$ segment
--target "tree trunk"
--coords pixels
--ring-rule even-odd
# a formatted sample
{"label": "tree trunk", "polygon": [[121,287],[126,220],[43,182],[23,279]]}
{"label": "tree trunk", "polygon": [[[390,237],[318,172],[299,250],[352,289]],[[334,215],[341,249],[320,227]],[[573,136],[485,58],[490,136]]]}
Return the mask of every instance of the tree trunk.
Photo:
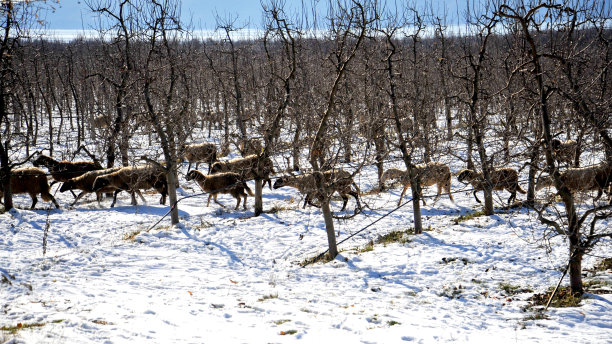
{"label": "tree trunk", "polygon": [[[9,165],[9,160],[8,155],[2,142],[0,142],[0,182],[4,191],[3,195],[4,201],[4,207],[6,212],[14,207],[12,197],[12,192],[10,183],[10,179],[11,169]],[[0,113],[0,118],[4,117]],[[3,107],[4,103],[3,103],[0,107]]]}
{"label": "tree trunk", "polygon": [[336,238],[334,226],[333,222],[332,213],[329,206],[329,197],[324,197],[321,200],[321,206],[322,212],[324,219],[328,241],[329,252],[329,256],[332,258],[337,257],[338,253]]}
{"label": "tree trunk", "polygon": [[584,291],[583,287],[582,276],[582,263],[583,255],[582,250],[579,244],[570,243],[570,252],[576,252],[570,257],[569,266],[570,286],[572,293],[576,293],[582,295]]}
{"label": "tree trunk", "polygon": [[262,179],[260,178],[256,178],[255,181],[255,196],[254,211],[254,215],[257,216],[261,215],[263,212],[262,191],[263,188],[262,183]]}
{"label": "tree trunk", "polygon": [[179,223],[179,216],[177,204],[177,194],[176,190],[177,180],[175,179],[176,171],[176,167],[174,163],[167,161],[165,162],[170,165],[168,169],[166,174],[168,186],[168,198],[169,204],[171,208],[170,212],[171,218],[171,224],[175,225]]}

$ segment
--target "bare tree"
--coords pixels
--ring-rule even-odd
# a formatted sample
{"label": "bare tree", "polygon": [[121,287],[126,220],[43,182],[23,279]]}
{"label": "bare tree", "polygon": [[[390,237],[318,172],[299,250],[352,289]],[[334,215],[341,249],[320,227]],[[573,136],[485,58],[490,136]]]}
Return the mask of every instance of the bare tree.
{"label": "bare tree", "polygon": [[[335,77],[328,94],[325,110],[322,115],[310,151],[309,160],[314,172],[315,180],[326,228],[330,257],[336,257],[338,253],[332,214],[329,205],[331,194],[330,189],[325,183],[321,169],[332,163],[326,159],[325,153],[328,147],[328,141],[325,137],[328,133],[329,120],[335,110],[335,100],[338,89],[350,63],[355,56],[366,34],[369,23],[368,13],[366,11],[369,3],[355,0],[351,0],[352,7],[346,7],[339,3],[336,4],[337,13],[333,13],[332,29],[336,40],[335,55],[338,59],[334,61]],[[333,7],[329,10],[333,12]]]}
{"label": "bare tree", "polygon": [[[554,83],[559,76],[557,69],[558,64],[548,64],[549,60],[560,61],[566,76],[575,76],[571,71],[571,59],[563,58],[563,54],[557,54],[556,45],[562,34],[572,36],[578,28],[576,23],[586,23],[578,17],[579,13],[567,3],[558,4],[540,3],[532,6],[524,4],[520,7],[514,7],[504,4],[499,6],[498,15],[511,21],[520,27],[522,34],[524,53],[529,57],[530,71],[532,78],[537,85],[538,107],[545,144],[546,168],[552,179],[558,194],[562,200],[565,213],[560,215],[555,219],[549,219],[541,210],[539,218],[541,222],[551,227],[560,235],[567,236],[569,243],[569,267],[570,285],[572,292],[581,294],[583,290],[582,275],[582,262],[584,254],[603,238],[612,236],[611,232],[597,233],[596,226],[598,222],[611,216],[611,205],[593,207],[585,211],[579,216],[574,197],[561,178],[558,167],[555,163],[551,143],[552,138],[551,127],[551,96],[557,92],[558,88]],[[549,18],[552,23],[561,26],[564,30],[555,31],[560,35],[550,36],[543,41],[539,35],[545,22],[541,18]],[[569,79],[570,90],[561,92],[575,106],[580,107],[581,102],[579,92],[574,91],[584,91],[571,86],[573,82]],[[586,234],[582,228],[590,220],[590,229]],[[593,125],[602,124],[595,118],[591,118]],[[589,119],[588,110],[583,112]],[[601,137],[605,142],[607,133]],[[607,132],[605,127],[598,132]],[[570,43],[572,37],[564,43]],[[606,151],[611,148],[607,144]],[[552,69],[546,69],[550,65]],[[555,76],[546,78],[551,75]]]}
{"label": "bare tree", "polygon": [[[461,100],[468,109],[468,122],[469,126],[468,145],[468,168],[472,168],[469,163],[471,159],[471,139],[473,138],[479,155],[480,165],[484,180],[484,195],[485,203],[484,208],[486,216],[494,213],[492,192],[493,188],[490,175],[493,168],[493,157],[489,158],[485,142],[486,128],[486,123],[488,116],[488,104],[484,103],[487,91],[493,92],[485,88],[490,85],[485,81],[487,50],[497,20],[488,13],[473,17],[468,11],[467,24],[469,29],[475,31],[473,35],[467,35],[461,38],[463,50],[463,72],[455,75],[466,90]],[[484,11],[489,11],[487,6]]]}
{"label": "bare tree", "polygon": [[132,0],[122,0],[118,2],[107,0],[85,0],[92,13],[100,15],[99,23],[100,41],[104,41],[110,34],[113,39],[113,44],[102,44],[106,54],[106,60],[111,64],[110,68],[92,73],[88,77],[97,77],[110,85],[114,93],[113,106],[115,112],[108,137],[108,144],[106,154],[108,168],[114,166],[116,143],[119,139],[119,148],[123,165],[129,165],[128,149],[130,134],[127,125],[133,115],[130,100],[134,91],[133,85],[135,81],[133,76],[135,66],[134,55],[136,46],[133,41],[137,34],[134,30],[140,27],[138,22],[139,7],[134,5]]}
{"label": "bare tree", "polygon": [[27,34],[28,29],[39,23],[37,19],[38,13],[41,9],[40,5],[34,2],[26,2],[8,0],[0,2],[0,21],[1,25],[0,40],[0,183],[4,192],[4,207],[6,211],[13,208],[12,194],[10,184],[11,169],[21,163],[13,163],[10,154],[12,150],[13,128],[13,123],[16,116],[10,112],[10,108],[16,105],[13,89],[17,87],[17,77],[15,71],[13,58],[16,52],[20,47],[21,42]]}
{"label": "bare tree", "polygon": [[[397,65],[400,61],[397,56],[400,52],[398,48],[395,36],[401,26],[397,22],[397,17],[389,16],[378,31],[382,33],[384,37],[385,56],[384,63],[384,69],[386,72],[386,80],[387,84],[385,88],[388,95],[391,106],[391,116],[394,122],[397,140],[403,160],[408,172],[411,184],[412,200],[414,219],[414,226],[416,235],[422,233],[422,223],[420,205],[421,186],[419,178],[415,172],[412,154],[416,148],[412,145],[413,141],[408,139],[402,124],[400,105],[400,101],[398,93],[398,78]],[[409,128],[408,132],[414,136],[414,125]],[[413,49],[416,49],[415,43],[416,38],[412,40],[413,45]],[[418,31],[413,34],[418,37]],[[415,30],[420,31],[420,27]]]}
{"label": "bare tree", "polygon": [[[267,19],[267,28],[263,42],[268,62],[270,79],[268,86],[272,88],[271,93],[277,95],[277,99],[270,99],[270,111],[273,115],[272,119],[266,126],[264,137],[264,151],[260,154],[255,175],[255,217],[263,212],[262,195],[262,170],[265,160],[269,158],[274,139],[280,131],[281,122],[285,115],[290,101],[291,92],[297,68],[297,44],[294,36],[299,34],[286,17],[282,3],[272,0],[269,5],[262,5]],[[281,44],[274,49],[280,52],[279,62],[274,57],[270,45],[276,45],[270,42],[277,41]]]}

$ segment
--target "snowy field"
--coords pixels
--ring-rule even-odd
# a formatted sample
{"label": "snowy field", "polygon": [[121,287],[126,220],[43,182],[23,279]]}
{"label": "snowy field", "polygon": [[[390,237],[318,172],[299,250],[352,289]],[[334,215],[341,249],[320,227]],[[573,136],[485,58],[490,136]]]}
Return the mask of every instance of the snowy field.
{"label": "snowy field", "polygon": [[[321,253],[328,247],[321,210],[313,207],[302,208],[302,197],[294,188],[264,189],[264,215],[253,218],[253,197],[249,197],[247,211],[232,211],[236,201],[227,194],[218,197],[228,208],[213,204],[206,208],[206,196],[187,198],[179,203],[181,225],[170,228],[168,216],[156,228],[150,229],[169,209],[158,204],[159,194],[146,193],[147,203],[131,206],[128,194],[122,193],[115,209],[109,209],[109,198],[99,207],[93,194],[71,209],[71,193],[55,193],[62,209],[48,209],[51,205],[40,200],[35,211],[28,210],[31,202],[27,195],[15,195],[16,209],[0,215],[0,327],[22,329],[0,332],[0,343],[292,343],[452,343],[612,343],[612,294],[586,294],[578,308],[550,308],[541,320],[528,306],[528,298],[557,284],[567,263],[567,242],[550,234],[533,212],[525,209],[457,221],[459,217],[480,209],[468,188],[453,178],[454,203],[445,195],[434,204],[430,197],[422,210],[425,234],[405,236],[401,242],[375,245],[370,250],[367,243],[393,231],[403,231],[412,228],[412,207],[409,203],[339,246],[341,253],[334,261],[301,267],[300,263]],[[396,208],[401,188],[395,185],[389,192],[371,193],[377,175],[373,166],[366,166],[357,180],[369,209],[352,218],[335,222],[339,242]],[[612,282],[612,272],[588,272],[603,257],[612,257],[611,242],[605,242],[584,258],[585,282],[595,280]],[[200,193],[196,184],[184,180],[185,165],[182,170],[180,197]],[[351,215],[356,202],[350,198],[347,213],[340,213],[341,202],[335,199],[331,207],[339,216]],[[504,191],[495,194],[497,208],[510,196]],[[44,231],[49,232],[43,256]],[[435,187],[428,187],[424,193],[435,194]],[[461,166],[450,166],[455,173]],[[610,220],[599,225],[611,226]]]}

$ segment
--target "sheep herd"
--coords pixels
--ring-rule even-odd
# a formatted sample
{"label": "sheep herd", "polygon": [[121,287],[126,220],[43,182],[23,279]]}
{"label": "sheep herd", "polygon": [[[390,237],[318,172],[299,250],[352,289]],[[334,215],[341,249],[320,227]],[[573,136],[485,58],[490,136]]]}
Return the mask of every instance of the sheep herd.
{"label": "sheep herd", "polygon": [[[33,162],[34,167],[21,168],[12,170],[10,182],[12,194],[27,193],[32,199],[31,209],[36,206],[38,193],[45,202],[53,202],[58,209],[59,205],[51,193],[46,173],[38,167],[46,167],[54,182],[63,182],[59,192],[78,190],[82,191],[72,203],[72,207],[86,194],[95,193],[99,204],[103,193],[113,193],[112,208],[115,204],[118,193],[125,191],[131,193],[132,205],[136,204],[136,193],[145,202],[140,190],[154,189],[161,194],[160,204],[165,204],[168,191],[168,184],[165,173],[162,169],[151,165],[108,168],[104,169],[97,163],[86,161],[58,161],[41,153]],[[189,162],[186,180],[196,182],[204,192],[209,193],[207,207],[212,197],[217,204],[218,193],[231,194],[237,201],[235,209],[239,208],[242,199],[246,211],[247,195],[254,196],[246,181],[259,178],[272,189],[271,175],[275,174],[272,159],[260,157],[261,147],[251,143],[242,151],[255,154],[226,161],[217,161],[217,148],[212,142],[182,146],[181,157]],[[361,208],[359,197],[360,192],[350,173],[340,169],[333,169],[328,171],[277,177],[273,189],[287,186],[295,188],[304,195],[304,205],[316,205],[311,201],[322,198],[315,186],[316,173],[333,192],[337,192],[343,199],[342,211],[347,207],[348,195],[355,197],[357,207]],[[573,192],[597,190],[597,201],[606,190],[612,198],[612,166],[602,163],[594,166],[579,168],[568,168],[561,172],[561,181]],[[448,166],[439,162],[433,162],[415,166],[413,172],[423,187],[437,185],[436,201],[444,190],[454,203],[451,191],[451,173]],[[493,190],[506,190],[510,193],[509,204],[516,199],[516,193],[527,193],[520,187],[517,171],[511,168],[500,168],[491,170],[490,179]],[[553,154],[558,163],[570,163],[575,158],[577,146],[575,141],[569,140],[564,142],[554,139],[551,143]],[[480,203],[476,193],[485,189],[485,179],[481,173],[468,169],[459,171],[457,177],[460,182],[472,184],[475,200]],[[391,168],[383,173],[380,181],[382,186],[389,180],[397,180],[404,186],[398,204],[402,201],[406,191],[410,186],[410,178],[407,171]],[[543,176],[537,179],[536,190],[553,185],[552,178]],[[207,163],[209,167],[208,176],[197,169],[201,162]],[[196,164],[196,171],[191,169],[192,162]],[[0,200],[4,194],[0,184]]]}

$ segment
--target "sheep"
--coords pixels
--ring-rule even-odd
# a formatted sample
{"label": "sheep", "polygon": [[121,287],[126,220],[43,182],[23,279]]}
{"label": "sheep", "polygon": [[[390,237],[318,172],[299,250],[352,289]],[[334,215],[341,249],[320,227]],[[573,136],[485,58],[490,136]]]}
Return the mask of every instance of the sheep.
{"label": "sheep", "polygon": [[[526,193],[520,186],[518,182],[518,175],[517,171],[511,168],[499,168],[491,170],[490,179],[493,190],[502,190],[506,189],[511,195],[508,200],[508,205],[514,200],[516,200],[516,191],[522,194]],[[477,202],[481,203],[477,196],[478,191],[484,190],[485,185],[485,181],[482,173],[478,173],[470,169],[462,169],[458,175],[458,180],[465,184],[470,183],[474,188],[473,195]]]}
{"label": "sheep", "polygon": [[[356,200],[358,209],[362,209],[359,199],[359,190],[350,173],[343,170],[329,170],[322,173],[324,182],[331,191],[339,193],[343,200],[343,205],[340,211],[344,211],[348,202],[348,195],[353,196]],[[312,173],[295,176],[291,175],[278,178],[275,182],[273,188],[277,189],[285,186],[289,186],[298,189],[299,192],[305,195],[303,209],[307,204],[314,205],[311,200],[315,197],[320,199],[320,195],[315,182],[315,175]],[[354,190],[350,187],[353,186]]]}
{"label": "sheep", "polygon": [[198,144],[192,144],[183,146],[181,150],[183,158],[189,162],[188,171],[189,171],[193,162],[195,162],[195,166],[196,170],[199,166],[199,163],[206,162],[209,166],[209,173],[213,163],[217,161],[217,150],[215,144],[211,143],[202,143]]}
{"label": "sheep", "polygon": [[[417,178],[419,178],[421,186],[430,186],[436,184],[438,191],[434,203],[438,200],[441,195],[442,189],[447,193],[451,201],[454,202],[451,192],[451,173],[448,166],[439,162],[431,162],[425,165],[416,165],[414,168]],[[404,186],[398,202],[398,206],[400,205],[404,195],[408,188],[411,186],[408,171],[391,168],[384,172],[381,178],[381,182],[384,186],[385,182],[390,179],[398,179]],[[425,199],[421,195],[421,199],[424,205],[426,205]]]}
{"label": "sheep", "polygon": [[[38,201],[36,195],[40,194],[42,199],[47,202],[51,201],[58,210],[60,207],[56,200],[50,193],[50,189],[45,172],[38,168],[30,167],[28,168],[20,168],[11,171],[10,183],[11,191],[14,194],[28,193],[32,200],[31,209],[34,209]],[[0,200],[2,200],[4,193],[3,187],[0,183]]]}
{"label": "sheep", "polygon": [[[127,191],[131,193],[132,197],[132,205],[136,205],[136,201],[134,193],[139,193],[137,190],[153,188],[157,190],[161,195],[160,204],[165,204],[168,188],[167,179],[164,171],[158,168],[150,166],[131,166],[124,167],[114,172],[96,177],[94,181],[93,188],[94,192],[111,187],[116,189],[113,197],[113,201],[110,207],[113,208],[116,202],[117,194],[121,191]],[[140,195],[143,200],[145,199]]]}
{"label": "sheep", "polygon": [[573,140],[560,141],[559,139],[551,139],[551,146],[554,159],[560,164],[565,162],[568,166],[573,164],[575,159],[578,146],[577,141]]}
{"label": "sheep", "polygon": [[[250,155],[242,158],[238,158],[227,161],[218,161],[213,164],[210,170],[211,175],[212,174],[223,172],[232,172],[240,174],[243,180],[251,180],[255,178],[259,157],[258,155]],[[272,161],[270,158],[266,158],[261,161],[261,169],[264,186],[267,182],[271,190],[272,186],[270,175],[274,173],[274,166]]]}
{"label": "sheep", "polygon": [[[54,180],[50,185],[52,185],[57,182],[64,182],[90,171],[103,169],[97,162],[87,161],[75,161],[73,162],[64,160],[60,161],[54,159],[48,156],[41,154],[32,162],[35,167],[45,166],[48,170]],[[72,194],[76,197],[78,196]]]}
{"label": "sheep", "polygon": [[[581,192],[594,190],[598,191],[597,195],[594,200],[597,201],[602,195],[604,190],[607,190],[609,197],[612,195],[608,189],[609,184],[612,183],[612,166],[603,163],[601,164],[579,168],[570,168],[560,173],[560,177],[561,181],[572,193],[577,192]],[[536,190],[551,186],[554,184],[551,176],[541,176],[536,183]]]}
{"label": "sheep", "polygon": [[[242,196],[244,199],[243,206],[245,211],[247,208],[247,194],[253,197],[253,193],[244,180],[242,180],[240,175],[236,173],[230,172],[221,173],[209,175],[205,175],[197,170],[192,170],[188,172],[186,177],[187,181],[195,180],[204,191],[209,193],[207,208],[210,203],[211,197],[213,197],[215,202],[221,206],[225,206],[217,200],[217,195],[220,193],[231,194],[237,201],[236,207],[233,209],[238,210]],[[245,193],[245,188],[248,193]]]}
{"label": "sheep", "polygon": [[[99,176],[115,172],[121,169],[121,167],[110,168],[101,170],[97,170],[88,172],[80,176],[71,179],[63,183],[59,191],[64,192],[68,190],[78,189],[83,191],[79,194],[71,205],[74,206],[77,202],[80,199],[84,196],[89,193],[94,192],[93,186],[95,179]],[[113,192],[117,189],[110,185],[108,187],[102,188],[96,191],[96,197],[99,205],[100,203],[102,193]],[[139,196],[143,199],[142,195]]]}
{"label": "sheep", "polygon": [[91,123],[91,125],[95,128],[99,128],[103,129],[109,127],[110,120],[109,116],[105,115],[98,115],[94,117],[93,116]]}

